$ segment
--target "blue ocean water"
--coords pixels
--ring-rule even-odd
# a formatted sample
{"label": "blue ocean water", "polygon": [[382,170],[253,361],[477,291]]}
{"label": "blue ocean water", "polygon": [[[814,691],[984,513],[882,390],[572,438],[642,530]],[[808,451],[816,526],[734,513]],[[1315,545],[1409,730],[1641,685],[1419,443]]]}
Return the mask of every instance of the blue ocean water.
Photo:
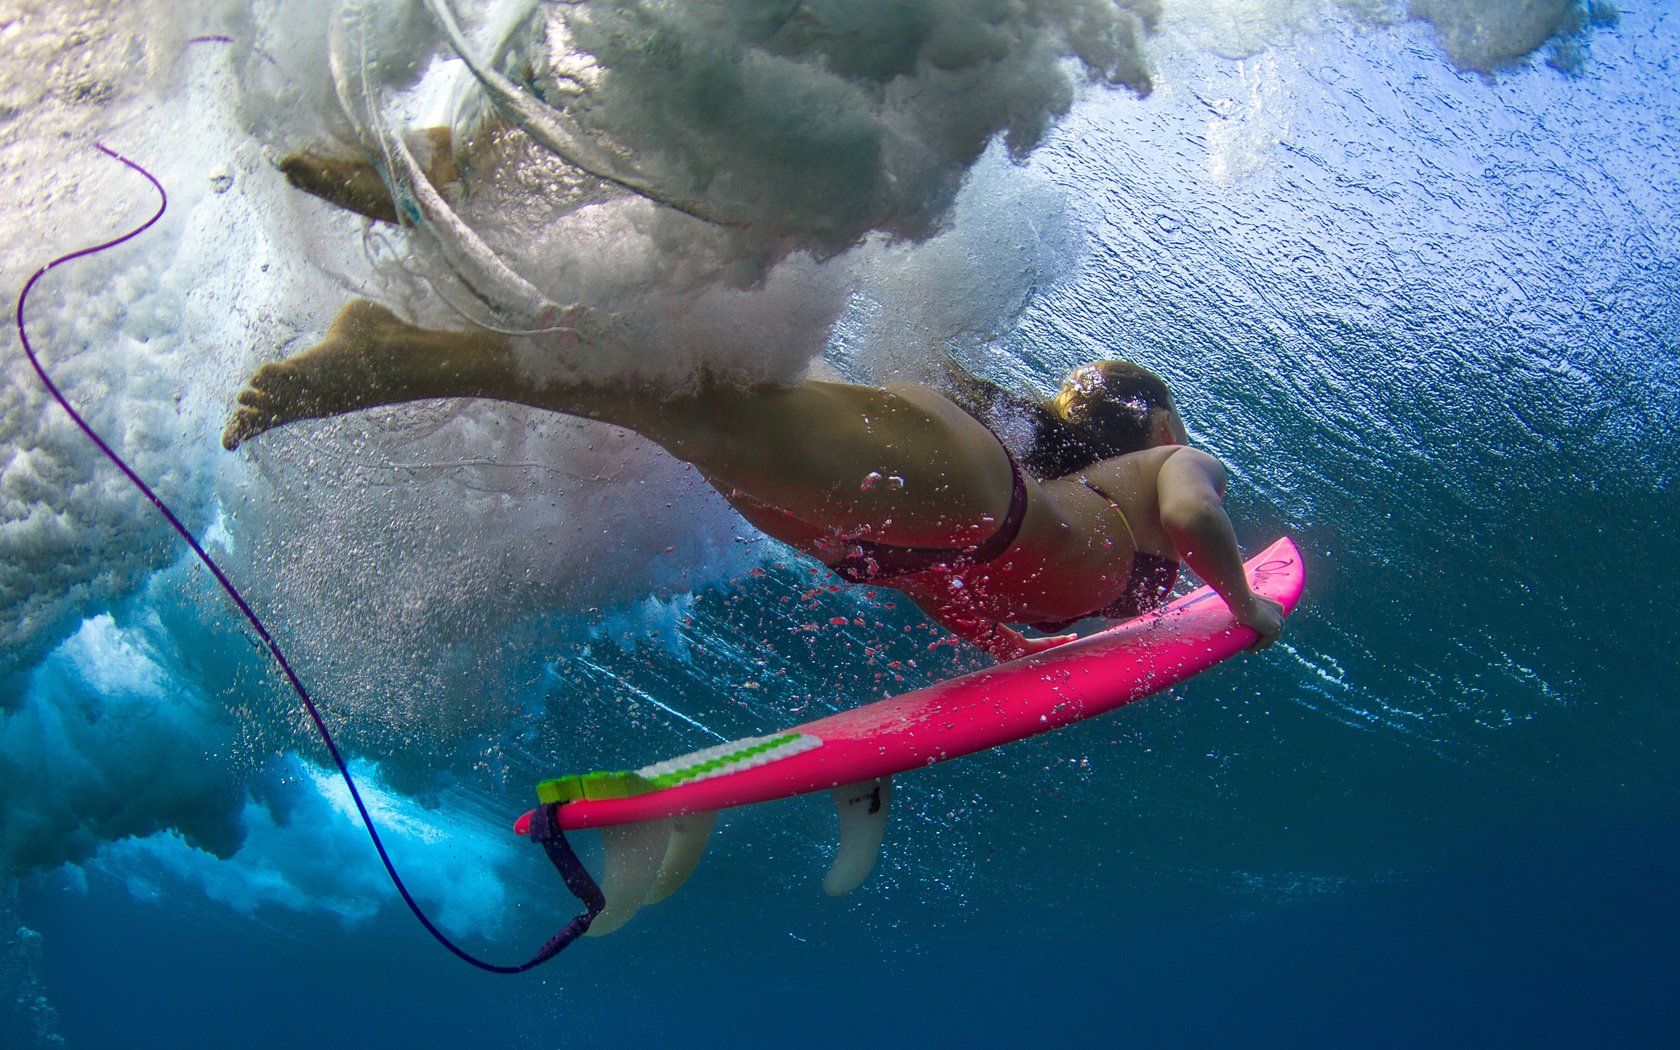
{"label": "blue ocean water", "polygon": [[[1276,17],[1242,41],[1169,6],[1149,48],[1152,93],[1088,86],[1026,156],[975,161],[944,238],[875,247],[848,277],[826,364],[863,379],[922,374],[933,335],[990,377],[1038,387],[1090,356],[1131,356],[1169,378],[1197,440],[1233,468],[1232,514],[1249,548],[1288,532],[1309,558],[1309,590],[1282,643],[1115,715],[900,779],[885,857],[870,883],[838,902],[818,892],[835,833],[826,799],[794,800],[726,815],[705,861],[681,894],[524,978],[480,975],[434,946],[398,903],[291,699],[208,582],[6,361],[6,661],[0,730],[4,1046],[577,1044],[676,1038],[701,1045],[995,1045],[1048,1037],[1123,1045],[1652,1045],[1672,1038],[1680,960],[1680,778],[1673,548],[1680,407],[1680,92],[1673,86],[1680,20],[1661,4],[1585,9],[1487,73],[1461,51],[1465,22]],[[145,186],[72,149],[99,134],[157,170],[177,201],[153,241],[52,278],[29,316],[68,390],[125,444],[252,592],[320,695],[371,790],[398,864],[448,931],[499,962],[522,959],[576,909],[540,857],[505,831],[542,775],[648,761],[978,667],[887,592],[845,589],[730,520],[690,477],[622,437],[481,410],[417,409],[291,434],[236,458],[213,447],[229,394],[257,362],[312,336],[347,294],[413,294],[402,251],[285,192],[262,150],[298,131],[257,96],[271,65],[295,70],[315,31],[275,35],[270,9],[105,26],[115,59],[31,8],[8,44],[47,72],[8,84],[7,166],[23,189],[7,213],[7,279],[150,212]],[[186,38],[227,32],[237,61]],[[1509,11],[1472,3],[1489,38]],[[775,308],[825,331],[790,295]],[[558,275],[611,285],[580,262]],[[110,68],[146,71],[132,95]]]}

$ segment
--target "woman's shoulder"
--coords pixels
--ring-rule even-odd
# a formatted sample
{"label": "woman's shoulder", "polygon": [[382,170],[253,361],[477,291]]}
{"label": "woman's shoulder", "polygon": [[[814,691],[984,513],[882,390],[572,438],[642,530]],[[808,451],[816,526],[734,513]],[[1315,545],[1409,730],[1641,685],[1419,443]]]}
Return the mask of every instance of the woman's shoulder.
{"label": "woman's shoulder", "polygon": [[1149,450],[1168,452],[1156,467],[1156,473],[1158,477],[1165,473],[1174,477],[1194,477],[1211,483],[1222,488],[1226,480],[1226,471],[1222,462],[1216,457],[1204,451],[1189,446],[1173,445],[1160,450]]}
{"label": "woman's shoulder", "polygon": [[962,406],[931,386],[918,382],[899,380],[881,384],[879,389],[928,410],[943,412],[955,411],[967,415],[971,415]]}
{"label": "woman's shoulder", "polygon": [[1067,476],[1066,480],[1089,483],[1102,488],[1103,484],[1126,485],[1154,477],[1171,458],[1187,451],[1195,456],[1206,456],[1197,450],[1184,446],[1173,445],[1149,448],[1097,461]]}

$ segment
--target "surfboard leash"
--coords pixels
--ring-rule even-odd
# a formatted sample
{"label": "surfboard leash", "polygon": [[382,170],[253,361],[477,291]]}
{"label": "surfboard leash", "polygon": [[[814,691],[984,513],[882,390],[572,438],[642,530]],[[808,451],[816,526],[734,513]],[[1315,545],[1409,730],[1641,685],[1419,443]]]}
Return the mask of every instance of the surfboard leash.
{"label": "surfboard leash", "polygon": [[25,302],[39,280],[60,265],[112,249],[144,233],[164,215],[169,201],[163,185],[144,167],[98,142],[95,148],[145,177],[159,194],[158,210],[145,222],[119,237],[60,256],[38,269],[24,285],[17,299],[16,324],[22,348],[43,386],[87,438],[111,461],[169,523],[228,595],[256,633],[304,706],[342,778],[385,870],[410,912],[433,938],[462,961],[491,973],[514,974],[526,972],[553,957],[583,934],[605,907],[604,896],[565,838],[556,816],[557,804],[543,804],[532,821],[531,838],[540,843],[570,891],[586,907],[524,963],[513,965],[494,964],[470,954],[439,929],[413,897],[390,857],[346,762],[316,703],[271,633],[235,584],[171,508],[88,423],[55,384],[30,343],[25,323]]}

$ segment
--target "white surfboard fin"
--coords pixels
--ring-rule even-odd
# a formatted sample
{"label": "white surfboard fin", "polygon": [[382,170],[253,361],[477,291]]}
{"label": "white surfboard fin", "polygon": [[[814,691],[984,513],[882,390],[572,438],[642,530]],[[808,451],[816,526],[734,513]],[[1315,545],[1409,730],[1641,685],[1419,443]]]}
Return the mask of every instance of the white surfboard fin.
{"label": "white surfboard fin", "polygon": [[672,836],[672,819],[662,819],[601,828],[601,835],[605,856],[603,875],[599,884],[606,901],[606,907],[594,920],[587,932],[587,936],[600,936],[618,929],[630,920],[648,897],[656,882]]}
{"label": "white surfboard fin", "polygon": [[840,843],[834,860],[823,882],[823,891],[830,896],[841,896],[850,892],[867,879],[876,864],[884,838],[892,789],[891,777],[882,778],[840,786],[833,789],[840,827]]}
{"label": "white surfboard fin", "polygon": [[656,879],[644,902],[649,905],[664,900],[683,885],[698,865],[716,821],[717,811],[706,811],[673,818],[671,835]]}

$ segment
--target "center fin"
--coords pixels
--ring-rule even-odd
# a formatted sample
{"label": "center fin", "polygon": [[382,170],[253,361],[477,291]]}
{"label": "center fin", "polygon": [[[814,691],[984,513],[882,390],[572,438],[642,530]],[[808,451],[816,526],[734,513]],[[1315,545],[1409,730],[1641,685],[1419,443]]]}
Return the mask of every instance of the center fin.
{"label": "center fin", "polygon": [[656,879],[644,902],[648,904],[656,903],[668,897],[683,885],[695,869],[703,853],[718,815],[715,810],[678,816],[672,820],[672,833]]}

